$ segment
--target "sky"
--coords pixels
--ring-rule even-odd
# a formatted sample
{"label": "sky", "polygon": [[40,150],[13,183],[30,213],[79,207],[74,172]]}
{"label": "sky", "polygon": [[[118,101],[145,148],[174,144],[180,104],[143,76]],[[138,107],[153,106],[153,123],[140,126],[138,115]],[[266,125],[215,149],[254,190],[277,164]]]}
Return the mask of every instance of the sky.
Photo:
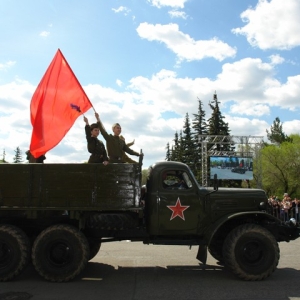
{"label": "sky", "polygon": [[[300,0],[294,0],[148,0],[43,0],[0,0],[0,160],[5,149],[5,160],[12,163],[18,146],[26,162],[25,150],[29,149],[32,131],[30,119],[30,104],[32,95],[56,53],[60,49],[86,93],[108,132],[112,134],[111,125],[116,122],[120,123],[127,142],[136,141],[131,149],[144,153],[143,166],[146,168],[157,161],[165,160],[167,142],[172,146],[175,133],[183,129],[184,121],[187,112],[191,122],[198,110],[200,98],[208,120],[212,114],[208,104],[216,91],[220,104],[220,110],[229,126],[232,135],[262,137],[267,141],[266,134],[276,117],[280,118],[285,134],[300,134],[299,110],[300,106],[300,17]],[[80,116],[60,143],[46,154],[46,163],[81,163],[87,161],[89,156],[86,145],[83,116]],[[91,109],[84,114],[91,123],[95,122],[95,111]]]}

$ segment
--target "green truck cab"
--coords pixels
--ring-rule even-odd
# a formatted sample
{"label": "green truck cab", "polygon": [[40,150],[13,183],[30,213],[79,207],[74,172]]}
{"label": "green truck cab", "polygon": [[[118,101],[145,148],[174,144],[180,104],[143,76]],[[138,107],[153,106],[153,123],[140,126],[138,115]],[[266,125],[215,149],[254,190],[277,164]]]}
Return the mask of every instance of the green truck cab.
{"label": "green truck cab", "polygon": [[259,189],[237,189],[200,186],[188,166],[178,162],[158,162],[149,167],[146,187],[141,186],[142,164],[141,159],[138,164],[110,164],[106,166],[99,164],[0,164],[0,281],[11,280],[23,271],[27,265],[31,261],[35,269],[44,279],[55,282],[66,282],[80,274],[87,264],[99,251],[102,243],[125,240],[138,241],[149,244],[198,246],[197,259],[206,264],[207,250],[213,257],[243,280],[261,280],[271,275],[278,265],[279,259],[279,251],[278,242],[296,240],[300,232],[299,224],[292,220],[284,223],[267,213],[267,197],[264,191]]}

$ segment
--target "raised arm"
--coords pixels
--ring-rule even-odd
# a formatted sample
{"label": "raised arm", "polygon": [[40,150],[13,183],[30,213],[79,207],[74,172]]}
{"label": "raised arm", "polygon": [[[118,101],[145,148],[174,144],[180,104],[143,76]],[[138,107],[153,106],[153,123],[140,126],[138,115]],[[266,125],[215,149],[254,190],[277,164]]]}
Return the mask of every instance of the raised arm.
{"label": "raised arm", "polygon": [[105,129],[103,123],[101,121],[98,113],[95,113],[95,115],[97,122],[99,126],[99,129],[101,133],[105,140],[107,140],[109,137],[109,135]]}

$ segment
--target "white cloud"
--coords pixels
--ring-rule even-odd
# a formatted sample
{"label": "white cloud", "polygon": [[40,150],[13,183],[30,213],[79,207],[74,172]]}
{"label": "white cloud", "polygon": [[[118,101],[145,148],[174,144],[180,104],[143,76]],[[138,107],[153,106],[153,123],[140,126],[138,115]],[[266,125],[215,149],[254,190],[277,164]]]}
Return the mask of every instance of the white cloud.
{"label": "white cloud", "polygon": [[286,60],[284,58],[277,54],[276,55],[272,55],[269,57],[272,65],[276,65],[281,64]]}
{"label": "white cloud", "polygon": [[233,117],[229,115],[224,115],[225,117],[225,121],[229,123],[229,127],[232,135],[240,136],[244,136],[249,135],[254,136],[265,137],[266,135],[266,130],[270,127],[266,121],[255,118],[251,119],[239,117]]}
{"label": "white cloud", "polygon": [[271,107],[278,107],[284,109],[293,110],[300,109],[299,94],[300,96],[300,75],[292,76],[288,77],[286,82],[281,82],[275,78],[275,65],[271,59],[271,63],[265,63],[260,59],[246,58],[231,64],[227,63],[223,65],[221,73],[217,77],[215,83],[217,91],[221,94],[225,102],[233,100],[235,101],[231,108],[231,112],[237,114],[258,116],[269,115]]}
{"label": "white cloud", "polygon": [[279,107],[291,110],[295,110],[300,108],[299,96],[300,94],[300,75],[295,75],[297,76],[289,76],[287,79],[286,83],[279,83],[276,85],[267,89],[264,94],[269,100],[274,105],[281,106]]}
{"label": "white cloud", "polygon": [[[273,79],[274,71],[273,66],[267,63],[262,62],[262,60],[258,58],[255,59],[251,58],[247,58],[240,60],[233,63],[227,63],[222,66],[222,73],[218,74],[216,82],[217,86],[223,90],[231,92],[235,91],[240,93],[241,90],[246,91],[244,94],[246,99],[256,99],[260,98],[264,90],[269,86],[273,84]],[[243,92],[241,96],[244,98]]]}
{"label": "white cloud", "polygon": [[48,31],[42,31],[39,35],[42,37],[48,37],[50,34],[50,32]]}
{"label": "white cloud", "polygon": [[253,102],[249,101],[243,101],[236,104],[235,104],[230,107],[230,112],[234,114],[241,115],[256,116],[260,117],[265,115],[269,115],[270,113],[270,108],[268,105],[258,104],[253,104]]}
{"label": "white cloud", "polygon": [[287,121],[282,123],[282,127],[284,132],[288,135],[293,134],[300,134],[300,120],[290,120],[292,121]]}
{"label": "white cloud", "polygon": [[113,8],[111,9],[116,13],[124,13],[124,15],[127,15],[131,10],[126,7],[122,6],[118,7],[117,9]]}
{"label": "white cloud", "polygon": [[213,38],[209,40],[200,40],[196,41],[187,34],[180,31],[178,25],[173,23],[167,25],[155,24],[157,25],[149,24],[145,22],[140,24],[137,29],[139,36],[146,39],[150,41],[156,41],[164,43],[167,47],[169,49],[175,53],[180,61],[186,60],[187,61],[201,60],[208,57],[211,57],[217,60],[221,61],[228,57],[234,57],[236,53],[236,49],[232,48],[228,44],[221,41],[217,38]]}
{"label": "white cloud", "polygon": [[9,61],[5,63],[0,63],[0,71],[5,71],[7,70],[16,64],[16,62],[14,61]]}
{"label": "white cloud", "polygon": [[167,6],[177,8],[184,8],[184,4],[189,0],[147,0],[154,6],[160,8],[164,6]]}
{"label": "white cloud", "polygon": [[171,18],[178,18],[187,19],[188,16],[187,15],[184,11],[172,10],[167,13],[169,14]]}
{"label": "white cloud", "polygon": [[35,87],[28,82],[20,80],[16,80],[15,82],[8,83],[0,86],[0,111],[6,114],[24,110],[28,108],[28,104],[35,89]]}
{"label": "white cloud", "polygon": [[117,79],[116,82],[116,83],[120,88],[123,84],[123,82],[121,80]]}
{"label": "white cloud", "polygon": [[253,46],[262,49],[276,49],[285,50],[300,46],[300,37],[299,33],[300,21],[299,17],[300,13],[300,0],[259,0],[257,6],[254,8],[249,8],[241,14],[242,21],[248,24],[243,27],[233,29],[232,32],[238,34],[245,35],[249,43]]}

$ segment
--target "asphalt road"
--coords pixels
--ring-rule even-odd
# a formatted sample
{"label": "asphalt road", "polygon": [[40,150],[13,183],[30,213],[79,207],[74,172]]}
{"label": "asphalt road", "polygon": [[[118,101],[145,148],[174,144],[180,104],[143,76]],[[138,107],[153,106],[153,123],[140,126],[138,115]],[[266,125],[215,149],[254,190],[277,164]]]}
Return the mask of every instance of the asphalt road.
{"label": "asphalt road", "polygon": [[45,281],[35,271],[31,265],[19,276],[13,281],[0,283],[0,300],[23,300],[27,299],[38,300],[58,300],[62,299],[83,300],[121,299],[126,300],[178,299],[187,300],[191,299],[220,300],[273,300],[300,299],[300,239],[287,243],[280,243],[281,258],[278,268],[267,280],[256,282],[248,282],[238,279],[234,275],[217,264],[216,260],[209,256],[206,266],[200,265],[196,258],[197,250],[195,246],[190,250],[185,246],[167,246],[145,245],[141,243],[127,242],[126,241],[103,244],[99,253],[88,265],[81,275],[71,282],[63,283],[53,283]]}

